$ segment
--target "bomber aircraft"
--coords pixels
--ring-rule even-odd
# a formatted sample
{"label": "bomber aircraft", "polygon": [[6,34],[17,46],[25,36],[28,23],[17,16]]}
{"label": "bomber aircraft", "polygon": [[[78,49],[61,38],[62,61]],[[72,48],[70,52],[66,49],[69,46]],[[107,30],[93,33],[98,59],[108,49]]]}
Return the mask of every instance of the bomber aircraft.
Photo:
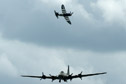
{"label": "bomber aircraft", "polygon": [[64,71],[61,71],[59,75],[56,76],[49,74],[49,76],[44,75],[43,71],[41,76],[37,76],[23,75],[20,76],[24,77],[37,78],[39,78],[40,80],[45,79],[51,79],[53,83],[54,80],[59,80],[59,84],[60,83],[62,79],[64,82],[67,82],[67,80],[73,81],[71,80],[75,78],[80,78],[82,81],[82,77],[94,76],[97,75],[106,74],[106,72],[99,73],[87,74],[82,74],[82,72],[76,75],[73,75],[73,73],[70,73],[69,64],[68,67],[67,73],[64,73]]}
{"label": "bomber aircraft", "polygon": [[67,13],[64,5],[62,3],[61,7],[62,13],[60,14],[54,10],[54,12],[57,18],[59,17],[57,16],[63,16],[70,25],[71,23],[71,22],[69,18],[69,16],[72,16],[73,12]]}

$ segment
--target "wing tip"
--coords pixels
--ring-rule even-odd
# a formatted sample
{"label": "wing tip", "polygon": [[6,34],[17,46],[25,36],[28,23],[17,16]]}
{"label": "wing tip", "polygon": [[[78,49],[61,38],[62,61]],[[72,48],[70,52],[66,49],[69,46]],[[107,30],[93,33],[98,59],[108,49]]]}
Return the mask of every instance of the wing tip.
{"label": "wing tip", "polygon": [[22,77],[27,77],[24,75],[19,75]]}
{"label": "wing tip", "polygon": [[24,75],[20,75],[22,77],[26,77]]}
{"label": "wing tip", "polygon": [[103,74],[107,74],[107,72],[103,72]]}
{"label": "wing tip", "polygon": [[69,21],[66,21],[71,25],[73,24]]}

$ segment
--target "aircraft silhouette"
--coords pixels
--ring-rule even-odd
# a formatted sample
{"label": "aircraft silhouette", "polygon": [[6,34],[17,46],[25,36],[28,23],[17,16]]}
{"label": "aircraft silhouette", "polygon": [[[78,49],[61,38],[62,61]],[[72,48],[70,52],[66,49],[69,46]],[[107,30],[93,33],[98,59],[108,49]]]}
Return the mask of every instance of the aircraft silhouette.
{"label": "aircraft silhouette", "polygon": [[20,75],[23,77],[27,77],[36,78],[40,78],[40,80],[45,79],[51,79],[53,83],[54,80],[59,80],[60,83],[62,79],[64,82],[67,82],[67,80],[73,81],[71,80],[75,78],[80,78],[82,81],[82,77],[94,76],[97,75],[106,74],[107,72],[98,73],[88,74],[82,74],[82,70],[81,73],[77,74],[78,75],[73,75],[73,73],[70,74],[69,64],[68,67],[67,73],[63,73],[65,72],[63,71],[62,70],[58,76],[56,76],[49,74],[49,76],[44,75],[43,71],[42,74],[42,76],[36,76],[24,75]]}
{"label": "aircraft silhouette", "polygon": [[59,17],[57,16],[63,16],[68,23],[71,24],[71,22],[69,18],[69,16],[72,16],[73,12],[67,13],[64,5],[62,3],[61,7],[62,13],[60,14],[54,10],[54,12],[57,18]]}

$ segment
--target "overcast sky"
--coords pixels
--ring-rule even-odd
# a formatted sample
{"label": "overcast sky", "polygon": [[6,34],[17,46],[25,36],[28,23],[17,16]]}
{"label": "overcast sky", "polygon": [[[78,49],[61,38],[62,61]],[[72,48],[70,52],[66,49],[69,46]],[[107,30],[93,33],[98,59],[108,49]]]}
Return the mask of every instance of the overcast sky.
{"label": "overcast sky", "polygon": [[[125,76],[126,66],[126,0],[0,0],[0,82],[3,84],[53,84],[50,80],[44,80],[40,81],[39,79],[21,78],[20,75],[24,74],[33,75],[40,75],[44,71],[45,75],[52,74],[57,75],[62,70],[67,71],[67,65],[70,65],[71,73],[77,74],[83,71],[83,74],[101,72],[107,72],[107,75],[105,75],[83,78],[82,82],[80,79],[76,79],[68,83],[73,84],[79,83],[88,84],[126,84]],[[68,12],[75,12],[70,19],[73,25],[69,25],[61,16],[58,20],[55,16],[54,11],[55,10],[61,14],[61,5],[64,4]],[[54,83],[58,84],[58,81],[54,81]]]}

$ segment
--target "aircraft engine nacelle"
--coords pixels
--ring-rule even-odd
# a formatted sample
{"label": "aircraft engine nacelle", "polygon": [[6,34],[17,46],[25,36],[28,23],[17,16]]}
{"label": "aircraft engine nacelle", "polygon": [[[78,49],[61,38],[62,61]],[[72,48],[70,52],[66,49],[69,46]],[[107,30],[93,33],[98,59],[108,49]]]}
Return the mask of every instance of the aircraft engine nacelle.
{"label": "aircraft engine nacelle", "polygon": [[46,77],[42,71],[42,76],[40,80],[45,79],[46,79]]}
{"label": "aircraft engine nacelle", "polygon": [[69,81],[72,81],[73,77],[72,79],[73,72],[72,74],[67,77],[71,80]]}
{"label": "aircraft engine nacelle", "polygon": [[83,73],[82,71],[79,75],[78,73],[79,78],[82,80],[82,73]]}
{"label": "aircraft engine nacelle", "polygon": [[55,79],[55,76],[53,76],[50,74],[49,74],[51,77],[52,79],[52,83]]}

